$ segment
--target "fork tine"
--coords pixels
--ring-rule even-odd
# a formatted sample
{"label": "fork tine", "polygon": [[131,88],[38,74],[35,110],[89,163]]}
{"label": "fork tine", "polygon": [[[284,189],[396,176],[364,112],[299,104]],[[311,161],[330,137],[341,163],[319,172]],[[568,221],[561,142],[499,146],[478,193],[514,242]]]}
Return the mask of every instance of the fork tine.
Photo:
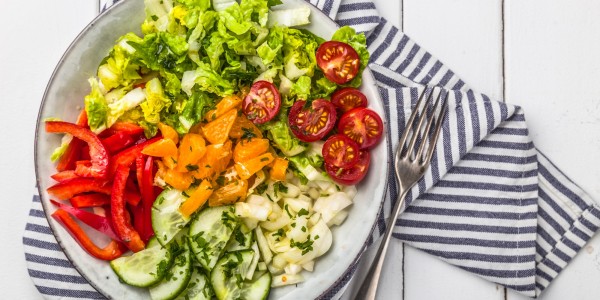
{"label": "fork tine", "polygon": [[[398,161],[401,157],[405,143],[407,139],[413,125],[414,120],[415,120],[424,97],[427,91],[427,89],[423,89],[421,93],[413,111],[410,116],[408,121],[401,138],[398,144],[398,148],[396,152],[396,160]],[[407,153],[409,152],[409,148],[407,148]]]}
{"label": "fork tine", "polygon": [[[431,90],[431,91],[427,97],[422,113],[419,119],[418,124],[414,131],[414,133],[409,144],[407,148],[407,157],[412,157],[415,149],[415,145],[418,139],[421,135],[421,132],[423,128],[423,125],[428,116],[428,107],[431,100],[434,96],[435,88]],[[428,134],[427,130],[423,132],[421,146],[424,146],[426,142],[426,138]],[[440,98],[441,92],[438,95],[438,99]],[[414,161],[417,161],[416,155]]]}
{"label": "fork tine", "polygon": [[430,142],[430,146],[428,150],[424,160],[422,164],[423,166],[427,166],[430,162],[433,155],[434,149],[435,151],[435,146],[440,135],[443,122],[449,104],[448,103],[449,92],[447,92],[444,98],[442,109],[440,113],[436,119],[437,121],[436,125],[435,132]]}
{"label": "fork tine", "polygon": [[442,92],[441,89],[437,96],[435,103],[431,111],[432,115],[429,119],[425,128],[422,142],[420,143],[419,147],[415,156],[415,160],[413,161],[420,161],[425,148],[425,146],[429,144],[429,148],[433,144],[427,142],[426,140],[429,135],[430,130],[435,119],[435,112],[436,112],[440,102],[441,100]]}

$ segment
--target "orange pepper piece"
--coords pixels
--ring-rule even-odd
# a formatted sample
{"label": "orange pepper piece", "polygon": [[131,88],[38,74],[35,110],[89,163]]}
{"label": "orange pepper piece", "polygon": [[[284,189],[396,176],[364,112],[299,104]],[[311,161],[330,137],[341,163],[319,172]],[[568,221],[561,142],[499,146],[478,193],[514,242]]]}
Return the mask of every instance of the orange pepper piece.
{"label": "orange pepper piece", "polygon": [[229,133],[229,137],[233,139],[241,139],[244,135],[248,139],[248,135],[253,137],[262,138],[263,136],[260,130],[249,120],[244,115],[237,117]]}
{"label": "orange pepper piece", "polygon": [[285,181],[286,177],[286,174],[289,163],[289,161],[285,159],[277,157],[278,158],[275,158],[273,166],[270,172],[270,178],[273,180],[281,181]]}
{"label": "orange pepper piece", "polygon": [[208,201],[210,206],[212,207],[232,204],[238,201],[245,199],[248,188],[248,182],[245,180],[239,180],[228,184],[220,188],[213,192]]}
{"label": "orange pepper piece", "polygon": [[183,138],[179,146],[179,156],[177,160],[177,170],[181,172],[185,172],[192,171],[197,167],[196,164],[206,153],[206,148],[205,141],[200,134],[188,133]]}
{"label": "orange pepper piece", "polygon": [[230,110],[221,116],[207,124],[202,127],[202,133],[211,144],[223,144],[228,138],[229,133],[237,116],[237,110]]}
{"label": "orange pepper piece", "polygon": [[245,179],[249,178],[264,167],[272,162],[275,159],[271,153],[266,153],[257,157],[247,160],[243,162],[237,162],[235,165],[236,170],[241,179]]}
{"label": "orange pepper piece", "polygon": [[240,141],[236,146],[233,153],[233,158],[235,162],[243,162],[247,160],[258,156],[266,152],[269,148],[269,141],[270,140],[266,139],[255,138],[248,141],[244,140]]}
{"label": "orange pepper piece", "polygon": [[189,198],[183,203],[179,209],[182,214],[186,217],[188,217],[196,211],[205,204],[213,192],[212,186],[208,180],[203,180],[198,188],[191,193]]}
{"label": "orange pepper piece", "polygon": [[182,191],[188,189],[192,183],[194,179],[190,174],[186,173],[182,173],[172,169],[168,169],[162,175],[163,180],[168,184],[174,188]]}
{"label": "orange pepper piece", "polygon": [[164,138],[143,148],[142,153],[146,155],[157,157],[163,157],[177,156],[177,147],[173,140]]}
{"label": "orange pepper piece", "polygon": [[227,141],[225,144],[209,145],[206,148],[206,152],[204,156],[199,160],[197,164],[199,168],[193,172],[193,176],[198,179],[209,178],[213,177],[215,174],[219,174],[226,169],[232,154],[231,151],[231,142]]}
{"label": "orange pepper piece", "polygon": [[205,114],[205,121],[209,122],[215,120],[230,110],[242,103],[242,98],[236,95],[230,95],[232,96],[227,96],[223,98],[220,102],[216,104],[216,108],[210,111]]}
{"label": "orange pepper piece", "polygon": [[158,124],[158,127],[161,133],[163,138],[172,140],[175,144],[178,144],[179,140],[179,135],[174,128],[161,122],[161,123]]}

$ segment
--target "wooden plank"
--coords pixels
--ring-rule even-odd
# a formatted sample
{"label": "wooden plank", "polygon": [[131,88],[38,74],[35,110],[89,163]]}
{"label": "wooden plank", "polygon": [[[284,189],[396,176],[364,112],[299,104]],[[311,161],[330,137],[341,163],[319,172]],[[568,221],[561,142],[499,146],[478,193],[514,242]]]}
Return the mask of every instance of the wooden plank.
{"label": "wooden plank", "polygon": [[[524,1],[507,0],[505,8],[506,74],[506,101],[524,107],[532,138],[537,147],[549,157],[552,161],[596,200],[600,200],[600,186],[598,182],[600,175],[600,132],[600,86],[597,81],[600,76],[600,41],[596,38],[600,33],[600,19],[596,18],[600,7],[599,1],[544,1],[540,0]],[[600,237],[596,236],[581,252],[542,295],[541,299],[598,299],[600,292]],[[527,299],[510,291],[507,299]]]}
{"label": "wooden plank", "polygon": [[486,1],[470,0],[457,0],[453,1],[435,0],[404,0],[403,15],[404,32],[455,72],[473,88],[478,91],[486,94],[493,99],[502,99],[502,5],[501,0]]}
{"label": "wooden plank", "polygon": [[22,237],[35,185],[35,176],[33,168],[33,152],[34,130],[39,104],[47,83],[54,68],[64,51],[79,32],[95,16],[96,0],[54,0],[52,1],[3,1],[0,11],[0,36],[4,37],[0,51],[0,91],[2,91],[2,107],[0,111],[0,126],[2,130],[4,143],[0,143],[0,170],[0,180],[6,187],[10,186],[3,198],[11,200],[10,208],[0,210],[0,218],[5,226],[11,224],[10,230],[4,229],[0,235],[3,246],[1,253],[7,263],[0,274],[0,287],[3,292],[2,299],[42,299],[28,275],[23,252]]}

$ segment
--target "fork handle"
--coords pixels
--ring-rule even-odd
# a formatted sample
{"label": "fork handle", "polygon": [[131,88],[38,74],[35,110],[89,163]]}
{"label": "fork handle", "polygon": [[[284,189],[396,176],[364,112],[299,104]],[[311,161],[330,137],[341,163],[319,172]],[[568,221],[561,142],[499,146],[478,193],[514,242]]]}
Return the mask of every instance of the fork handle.
{"label": "fork handle", "polygon": [[390,241],[395,223],[399,215],[400,209],[405,200],[407,192],[405,191],[399,195],[389,220],[388,225],[384,234],[383,239],[377,251],[373,262],[367,273],[367,274],[354,299],[357,300],[376,300],[377,289],[381,275],[381,273]]}

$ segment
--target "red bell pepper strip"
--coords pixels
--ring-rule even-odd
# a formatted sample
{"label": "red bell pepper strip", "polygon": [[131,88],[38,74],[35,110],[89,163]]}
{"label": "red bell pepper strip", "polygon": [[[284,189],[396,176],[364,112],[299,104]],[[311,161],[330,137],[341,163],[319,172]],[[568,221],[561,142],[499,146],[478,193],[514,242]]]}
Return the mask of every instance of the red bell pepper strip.
{"label": "red bell pepper strip", "polygon": [[129,205],[129,210],[131,213],[133,220],[133,228],[139,233],[142,240],[146,243],[147,243],[148,239],[145,239],[144,234],[145,236],[144,219],[144,211],[143,213],[144,208],[142,204],[142,203],[138,204],[140,205],[134,206]]}
{"label": "red bell pepper strip", "polygon": [[118,132],[110,136],[101,140],[103,144],[109,153],[116,153],[121,150],[126,148],[134,143],[134,139],[128,134],[124,132]]}
{"label": "red bell pepper strip", "polygon": [[[77,138],[73,138],[67,147],[67,148],[59,160],[57,166],[57,170],[60,172],[67,170],[74,170],[76,161],[80,159],[82,148],[86,143]],[[76,124],[83,127],[88,127],[87,121],[88,122],[86,111],[82,110],[77,120]]]}
{"label": "red bell pepper strip", "polygon": [[119,165],[125,165],[130,166],[136,159],[140,154],[144,147],[160,140],[161,139],[160,135],[153,138],[130,147],[118,153],[112,157],[109,170],[109,174],[114,174],[116,170]]}
{"label": "red bell pepper strip", "polygon": [[125,253],[126,249],[122,244],[114,240],[113,240],[104,248],[100,248],[89,238],[85,232],[74,219],[70,216],[68,212],[59,208],[52,215],[53,218],[67,229],[67,230],[82,247],[85,250],[91,255],[99,259],[110,261],[119,257]]}
{"label": "red bell pepper strip", "polygon": [[141,185],[143,173],[143,171],[146,160],[144,155],[140,153],[136,158],[135,162],[136,170],[136,177],[138,185],[139,187],[140,185],[140,193],[141,191]]}
{"label": "red bell pepper strip", "polygon": [[102,206],[110,204],[110,198],[108,195],[99,193],[93,193],[89,194],[85,194],[72,197],[69,201],[73,207],[79,208],[94,207]]}
{"label": "red bell pepper strip", "polygon": [[140,193],[138,190],[138,188],[131,178],[130,177],[127,181],[126,188],[124,192],[124,196],[128,204],[132,205],[133,206],[137,206],[140,202],[142,198]]}
{"label": "red bell pepper strip", "polygon": [[104,146],[96,135],[88,129],[71,123],[56,121],[48,121],[46,124],[46,131],[52,133],[67,133],[87,143],[90,149],[91,165],[88,172],[84,174],[76,173],[81,176],[88,175],[91,177],[104,178],[107,174],[107,170],[109,162],[108,153]]}
{"label": "red bell pepper strip", "polygon": [[126,245],[129,249],[135,252],[141,251],[145,248],[145,244],[142,240],[139,234],[126,219],[126,211],[124,194],[129,173],[129,165],[119,165],[115,173],[111,195],[111,215],[115,232]]}
{"label": "red bell pepper strip", "polygon": [[74,170],[64,170],[66,171],[62,171],[53,175],[51,175],[51,178],[60,183],[69,181],[75,179],[80,178],[75,172]]}
{"label": "red bell pepper strip", "polygon": [[76,138],[73,138],[62,155],[57,164],[56,169],[60,172],[68,170],[74,170],[76,166],[76,162],[81,158],[81,154],[84,147],[86,143]]}
{"label": "red bell pepper strip", "polygon": [[142,196],[143,216],[143,226],[142,239],[150,239],[154,235],[154,231],[152,227],[152,223],[151,216],[152,206],[156,198],[153,185],[154,181],[154,157],[148,156],[143,167],[141,180],[139,183],[140,191]]}
{"label": "red bell pepper strip", "polygon": [[89,192],[96,192],[105,194],[110,195],[111,191],[111,187],[104,182],[96,179],[90,178],[78,178],[65,182],[56,184],[46,190],[51,195],[61,200],[67,200],[78,194]]}
{"label": "red bell pepper strip", "polygon": [[50,200],[51,203],[70,214],[84,223],[114,240],[121,241],[116,235],[106,217],[102,216],[83,210],[66,205],[53,200]]}
{"label": "red bell pepper strip", "polygon": [[[92,178],[77,178],[64,182],[60,182],[47,189],[47,192],[51,195],[60,200],[68,200],[79,194],[91,192],[102,193],[100,194],[111,195],[111,189],[110,185],[103,181]],[[136,205],[141,201],[141,194],[135,190],[126,189],[124,193],[124,197],[129,204]]]}

